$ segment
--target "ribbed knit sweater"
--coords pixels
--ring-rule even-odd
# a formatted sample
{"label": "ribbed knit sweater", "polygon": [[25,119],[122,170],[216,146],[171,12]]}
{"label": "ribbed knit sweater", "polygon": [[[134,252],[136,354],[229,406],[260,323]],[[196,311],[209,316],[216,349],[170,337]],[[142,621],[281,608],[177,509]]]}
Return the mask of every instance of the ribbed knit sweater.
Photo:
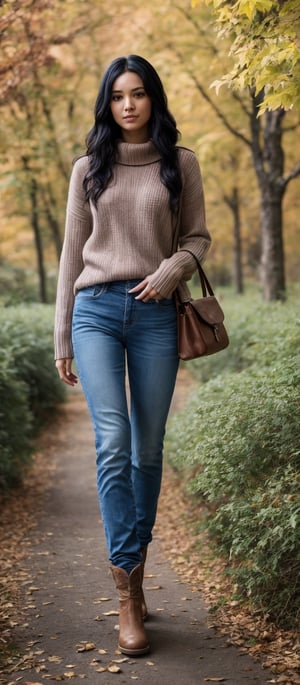
{"label": "ribbed knit sweater", "polygon": [[73,357],[71,338],[72,314],[76,293],[83,288],[100,283],[149,277],[149,284],[164,297],[169,298],[178,285],[188,299],[189,293],[183,282],[189,280],[196,267],[195,261],[189,253],[180,251],[189,248],[201,261],[209,248],[210,236],[206,227],[202,181],[198,162],[194,153],[186,148],[178,147],[183,186],[182,190],[178,244],[178,251],[173,254],[175,223],[169,205],[169,192],[160,179],[160,156],[152,141],[141,144],[118,143],[117,161],[114,167],[113,178],[97,202],[97,207],[86,201],[83,186],[83,180],[88,168],[88,157],[84,156],[75,162],[70,181],[66,215],[65,235],[59,271],[55,323],[55,359]]}

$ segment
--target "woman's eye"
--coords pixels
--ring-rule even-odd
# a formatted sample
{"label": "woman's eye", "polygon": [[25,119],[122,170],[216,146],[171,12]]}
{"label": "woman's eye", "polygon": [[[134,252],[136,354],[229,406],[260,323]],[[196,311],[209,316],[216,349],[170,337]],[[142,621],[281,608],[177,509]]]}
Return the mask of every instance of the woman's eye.
{"label": "woman's eye", "polygon": [[136,97],[142,97],[146,94],[142,91],[136,93]]}
{"label": "woman's eye", "polygon": [[120,100],[121,98],[121,96],[119,95],[113,95],[112,97],[112,101],[116,102]]}

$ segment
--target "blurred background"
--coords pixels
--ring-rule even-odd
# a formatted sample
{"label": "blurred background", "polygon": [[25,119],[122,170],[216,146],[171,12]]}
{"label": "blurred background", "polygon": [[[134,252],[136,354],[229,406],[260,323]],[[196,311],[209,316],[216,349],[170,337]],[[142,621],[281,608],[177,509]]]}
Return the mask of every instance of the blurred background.
{"label": "blurred background", "polygon": [[[181,144],[194,149],[199,159],[204,180],[208,226],[213,238],[213,245],[206,267],[215,285],[231,285],[236,292],[241,292],[248,283],[254,285],[269,300],[282,298],[287,285],[299,279],[300,249],[300,176],[286,180],[289,173],[300,162],[299,111],[265,113],[256,120],[258,102],[249,89],[235,91],[224,86],[217,91],[210,86],[232,67],[234,56],[229,57],[229,37],[220,38],[210,9],[204,2],[193,8],[189,1],[124,0],[20,0],[0,3],[0,23],[2,50],[0,77],[1,138],[0,145],[0,210],[1,232],[0,257],[0,298],[4,305],[28,301],[54,302],[57,271],[64,231],[64,219],[68,182],[74,157],[85,152],[85,136],[93,124],[93,109],[101,76],[108,63],[117,56],[137,53],[150,60],[161,76],[181,135]],[[269,173],[278,177],[275,201],[270,195]],[[267,244],[272,221],[275,235],[272,245]],[[266,215],[266,197],[272,217]],[[255,155],[259,144],[262,157]],[[261,160],[264,166],[264,175],[260,174]]]}
{"label": "blurred background", "polygon": [[[10,489],[20,485],[17,496],[22,510],[20,494],[41,428],[50,423],[55,433],[57,412],[67,396],[54,367],[52,336],[56,281],[64,231],[66,199],[73,158],[85,152],[85,138],[93,123],[93,109],[103,71],[114,57],[136,53],[148,59],[159,72],[181,135],[181,144],[196,151],[202,170],[206,198],[207,224],[214,240],[205,267],[223,306],[231,345],[221,353],[189,363],[189,379],[196,381],[196,389],[188,407],[168,429],[167,457],[194,507],[196,533],[204,525],[228,566],[225,591],[219,577],[222,608],[227,600],[229,576],[234,584],[232,607],[242,600],[263,618],[261,640],[254,631],[249,642],[257,653],[254,638],[272,646],[272,635],[264,629],[268,618],[287,629],[300,625],[300,454],[299,450],[300,350],[299,284],[300,264],[300,12],[298,0],[194,0],[163,0],[0,0],[0,422],[0,501]],[[297,667],[286,641],[280,641],[278,650],[292,670]],[[288,672],[283,682],[296,683]],[[7,596],[6,578],[0,601]],[[299,632],[292,641],[299,649]]]}

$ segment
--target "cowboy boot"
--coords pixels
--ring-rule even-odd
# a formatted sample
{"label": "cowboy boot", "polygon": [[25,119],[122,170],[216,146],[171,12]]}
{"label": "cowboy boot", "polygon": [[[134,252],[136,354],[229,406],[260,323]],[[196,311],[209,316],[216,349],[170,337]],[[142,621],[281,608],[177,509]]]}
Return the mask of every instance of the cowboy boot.
{"label": "cowboy boot", "polygon": [[[142,584],[141,585],[141,603],[142,617],[144,621],[147,620],[148,616],[148,611],[143,589]],[[142,569],[141,580],[143,584],[144,576],[144,571],[147,554],[147,546],[146,546],[141,549],[142,557],[142,563],[141,561]]]}
{"label": "cowboy boot", "polygon": [[141,604],[142,563],[133,569],[129,575],[124,569],[117,567],[111,567],[112,572],[119,595],[119,627],[120,631],[119,636],[119,648],[122,653],[132,656],[146,654],[149,650],[149,643],[145,631],[142,617]]}

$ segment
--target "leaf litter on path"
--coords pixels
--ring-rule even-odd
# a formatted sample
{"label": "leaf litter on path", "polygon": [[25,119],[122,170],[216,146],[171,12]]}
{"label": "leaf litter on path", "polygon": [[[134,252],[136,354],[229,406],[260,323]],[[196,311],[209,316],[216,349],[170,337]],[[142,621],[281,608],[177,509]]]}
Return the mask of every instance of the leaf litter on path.
{"label": "leaf litter on path", "polygon": [[[194,537],[191,530],[195,515],[190,499],[185,496],[175,474],[166,466],[164,473],[156,530],[163,543],[163,551],[178,575],[196,591],[200,590],[208,606],[211,625],[221,634],[228,637],[228,643],[237,645],[241,650],[250,654],[266,668],[270,668],[274,676],[269,682],[290,685],[300,685],[299,637],[295,632],[279,630],[266,617],[255,614],[249,607],[239,605],[232,597],[234,590],[225,574],[226,562],[211,552],[207,535],[203,532]],[[6,675],[18,669],[26,670],[35,663],[36,656],[30,655],[21,658],[14,654],[10,646],[13,641],[13,631],[24,619],[24,613],[29,605],[21,606],[21,589],[28,584],[28,598],[38,592],[24,563],[30,551],[28,537],[29,531],[36,527],[46,491],[50,485],[54,467],[47,455],[48,447],[56,450],[57,442],[58,417],[55,434],[51,427],[43,435],[36,453],[33,465],[26,475],[23,486],[1,500],[0,548],[2,552],[3,562],[0,572],[0,623],[3,627],[1,648]],[[175,406],[182,408],[191,386],[191,378],[185,368],[179,379],[179,384]],[[61,425],[72,408],[71,403],[62,409]],[[94,601],[100,603],[110,600],[102,596]],[[50,556],[50,550],[36,553],[42,556]],[[102,614],[116,616],[118,612],[112,611]],[[31,685],[31,681],[22,681],[22,685]],[[77,678],[86,678],[86,674],[78,674]],[[56,677],[43,675],[44,680]],[[63,675],[56,679],[71,678]],[[154,578],[156,574],[149,574],[148,578]],[[199,520],[199,508],[195,514]],[[103,621],[99,615],[95,620]],[[13,603],[7,598],[14,597]],[[131,679],[139,679],[134,674]],[[198,544],[201,554],[196,548]],[[17,684],[11,680],[11,685]],[[217,680],[209,682],[223,682]]]}

